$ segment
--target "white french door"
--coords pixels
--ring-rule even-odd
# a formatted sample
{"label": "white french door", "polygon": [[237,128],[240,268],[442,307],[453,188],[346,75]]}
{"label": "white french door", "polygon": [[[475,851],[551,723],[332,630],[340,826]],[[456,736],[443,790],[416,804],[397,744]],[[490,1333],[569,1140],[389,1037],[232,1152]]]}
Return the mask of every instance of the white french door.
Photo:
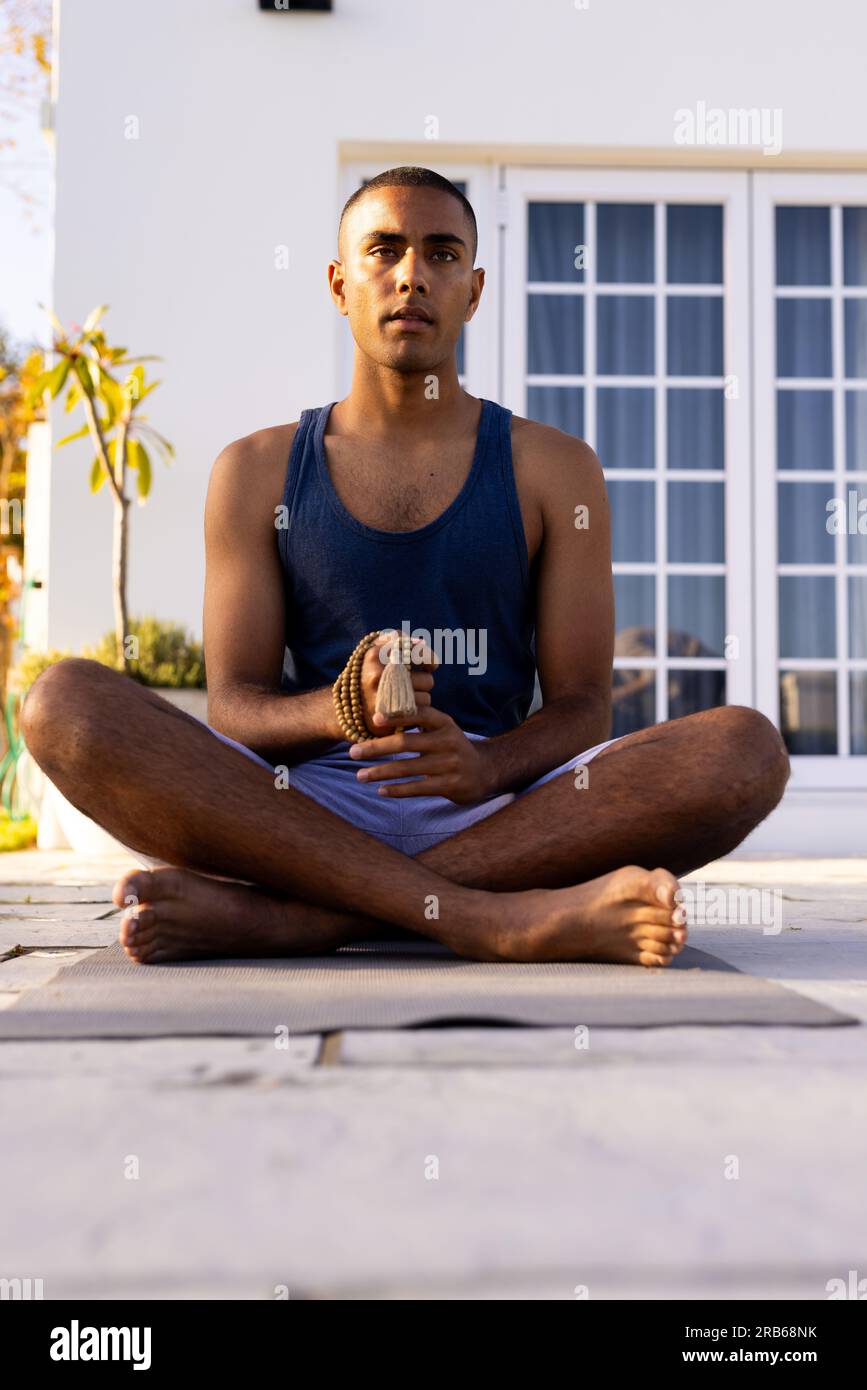
{"label": "white french door", "polygon": [[756,175],[754,197],[756,404],[756,553],[757,706],[778,723],[793,756],[792,788],[867,788],[867,174],[782,172]]}
{"label": "white french door", "polygon": [[724,703],[754,703],[751,526],[748,191],[745,174],[509,168],[505,176],[506,202],[503,402],[518,413],[584,437],[599,453],[611,500],[616,616],[614,734]]}

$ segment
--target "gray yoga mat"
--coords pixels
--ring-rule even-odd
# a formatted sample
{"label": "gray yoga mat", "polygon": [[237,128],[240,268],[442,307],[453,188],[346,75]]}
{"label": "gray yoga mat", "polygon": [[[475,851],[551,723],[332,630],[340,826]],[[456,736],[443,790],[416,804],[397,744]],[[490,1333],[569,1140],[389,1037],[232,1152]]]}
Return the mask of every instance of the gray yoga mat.
{"label": "gray yoga mat", "polygon": [[837,1025],[859,1021],[767,980],[741,972],[706,952],[687,946],[667,968],[590,963],[492,964],[462,959],[436,943],[391,941],[346,947],[325,957],[167,963],[145,966],[130,962],[118,942],[69,967],[0,1013],[0,1038],[128,1038],[193,1035],[273,1036],[282,1027],[295,1034],[351,1029],[397,1028],[445,1022],[561,1026],[641,1027],[690,1024]]}

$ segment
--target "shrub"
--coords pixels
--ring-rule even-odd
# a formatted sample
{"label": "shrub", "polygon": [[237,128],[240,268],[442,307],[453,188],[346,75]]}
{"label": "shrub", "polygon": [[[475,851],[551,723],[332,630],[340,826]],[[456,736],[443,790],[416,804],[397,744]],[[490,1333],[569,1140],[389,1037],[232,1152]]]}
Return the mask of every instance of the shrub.
{"label": "shrub", "polygon": [[37,833],[37,826],[35,821],[28,815],[16,820],[12,819],[4,808],[0,808],[0,852],[9,852],[29,848],[35,844]]}
{"label": "shrub", "polygon": [[[150,616],[137,620],[130,620],[128,637],[134,638],[127,664],[127,673],[134,679],[147,686],[179,688],[202,688],[205,684],[204,655],[202,645],[192,639],[182,625],[163,622]],[[82,648],[82,655],[114,667],[119,666],[115,635],[109,631],[94,648]]]}
{"label": "shrub", "polygon": [[61,651],[57,649],[51,649],[47,651],[27,651],[10,671],[8,681],[9,690],[25,694],[30,687],[44,670],[71,655],[69,651]]}
{"label": "shrub", "polygon": [[[181,625],[161,621],[149,616],[139,620],[131,620],[129,637],[136,639],[130,650],[136,654],[128,659],[126,673],[145,686],[176,688],[203,688],[205,684],[204,654],[202,645],[194,640]],[[72,654],[68,651],[53,649],[44,652],[32,651],[24,654],[9,675],[10,688],[25,693],[43,670]],[[116,669],[119,665],[115,635],[110,631],[93,647],[83,647],[81,655]]]}

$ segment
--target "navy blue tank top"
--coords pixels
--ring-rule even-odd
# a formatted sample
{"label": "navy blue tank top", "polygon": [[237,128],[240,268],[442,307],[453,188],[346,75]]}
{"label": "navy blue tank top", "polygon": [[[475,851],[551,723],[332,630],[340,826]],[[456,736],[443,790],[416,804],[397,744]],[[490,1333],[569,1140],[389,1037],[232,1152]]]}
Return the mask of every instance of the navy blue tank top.
{"label": "navy blue tank top", "polygon": [[472,467],[459,494],[436,519],[412,531],[390,532],[364,525],[344,507],[331,480],[323,442],[331,405],[303,411],[293,441],[284,488],[278,532],[279,553],[286,577],[286,654],[281,688],[295,693],[333,684],[361,636],[374,629],[392,628],[423,637],[442,663],[435,670],[431,704],[449,714],[463,730],[492,737],[524,722],[533,700],[535,676],[534,607],[525,537],[512,466],[510,410],[483,398]]}

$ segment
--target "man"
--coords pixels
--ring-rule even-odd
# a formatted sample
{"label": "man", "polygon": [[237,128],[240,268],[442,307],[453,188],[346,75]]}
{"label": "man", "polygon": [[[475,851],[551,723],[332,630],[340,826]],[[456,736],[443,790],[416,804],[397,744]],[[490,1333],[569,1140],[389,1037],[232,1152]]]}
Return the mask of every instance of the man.
{"label": "man", "polygon": [[[687,938],[676,877],[732,850],[780,801],[789,761],[776,728],[752,708],[720,707],[609,740],[614,618],[607,500],[600,463],[586,443],[467,394],[457,381],[456,348],[462,327],[478,310],[484,284],[471,206],[451,183],[431,171],[401,167],[373,178],[346,203],[328,276],[332,300],[350,323],[356,346],[352,388],[346,399],[232,442],[214,462],[206,504],[205,646],[210,729],[109,668],[73,657],[42,674],[22,711],[25,741],[66,797],[156,867],[126,874],[115,887],[115,903],[129,905],[119,936],[131,959],[148,963],[206,955],[321,953],[346,942],[408,931],[439,940],[463,956],[502,961],[607,960],[666,966]],[[448,634],[460,650],[426,652],[410,670],[417,708],[411,729],[376,722],[375,705],[388,629]],[[356,721],[370,736],[355,745],[332,690],[358,641],[380,632],[364,656]],[[536,667],[544,705],[528,719]]]}

